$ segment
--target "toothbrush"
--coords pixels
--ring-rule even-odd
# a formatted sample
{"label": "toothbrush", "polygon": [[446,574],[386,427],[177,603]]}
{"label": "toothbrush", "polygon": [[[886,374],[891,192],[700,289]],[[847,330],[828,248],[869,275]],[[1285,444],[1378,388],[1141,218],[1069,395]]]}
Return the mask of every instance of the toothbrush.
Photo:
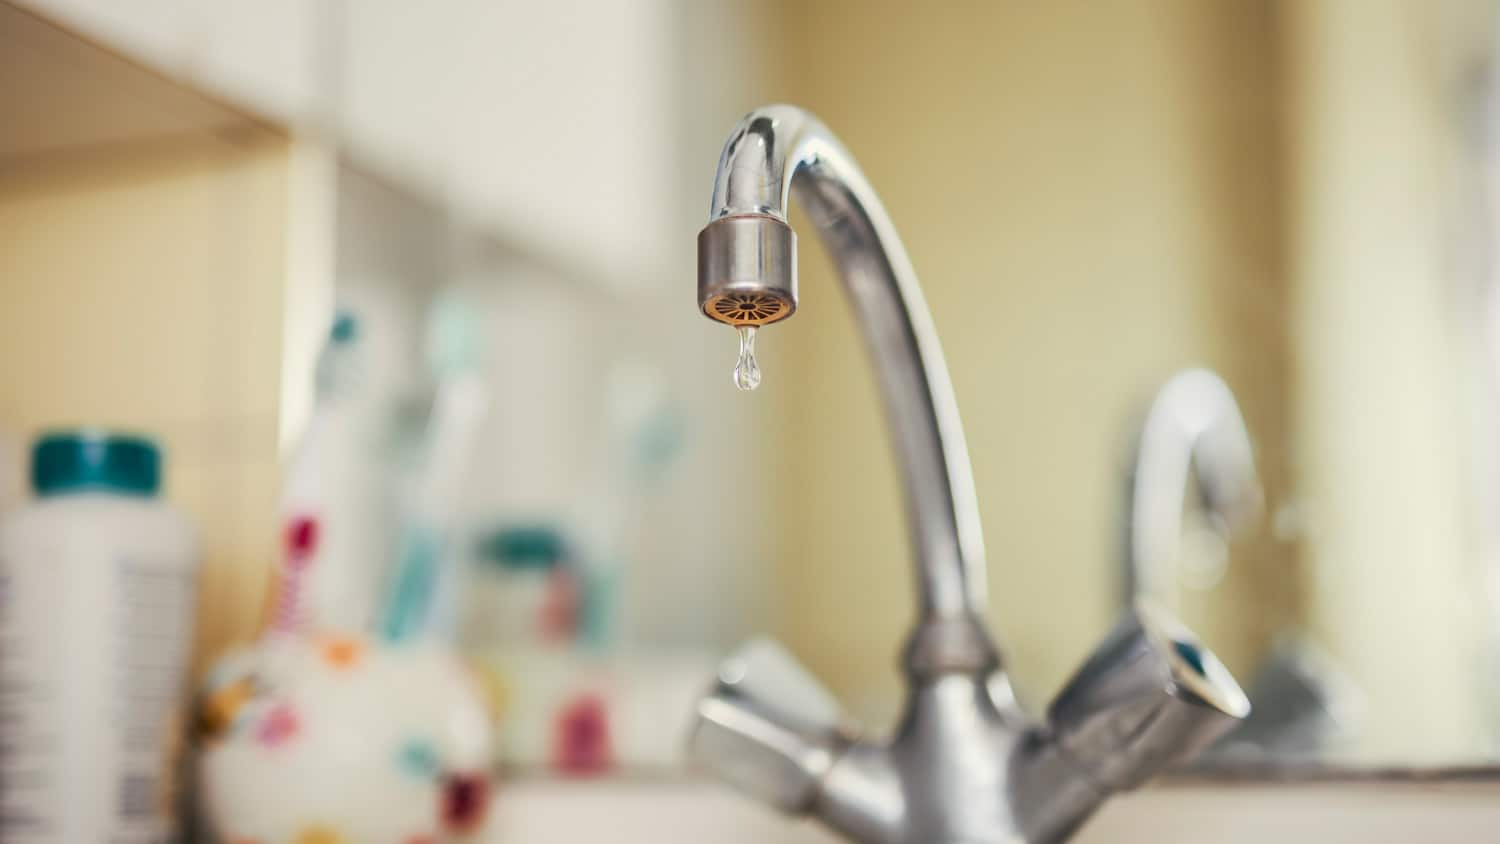
{"label": "toothbrush", "polygon": [[[612,369],[606,383],[606,422],[601,469],[592,490],[584,496],[574,522],[577,540],[583,598],[577,632],[583,644],[597,655],[605,655],[619,642],[617,616],[624,569],[628,561],[629,527],[640,523],[640,505],[649,489],[658,484],[681,450],[681,419],[668,402],[659,372],[639,364],[621,364]],[[563,705],[554,718],[553,766],[566,775],[596,775],[613,767],[611,702],[620,694],[607,670],[590,678],[583,690]]]}
{"label": "toothbrush", "polygon": [[282,504],[282,556],[278,565],[264,623],[265,631],[274,634],[297,634],[309,623],[306,588],[310,572],[316,560],[322,525],[324,499],[319,485],[321,448],[320,442],[334,406],[347,391],[354,379],[359,328],[357,317],[342,310],[336,315],[317,365],[314,408],[307,428],[288,465]]}
{"label": "toothbrush", "polygon": [[584,498],[581,516],[577,520],[584,594],[581,621],[582,640],[597,650],[607,649],[616,635],[615,615],[628,542],[628,527],[640,523],[640,504],[649,490],[659,484],[682,450],[682,422],[676,410],[670,403],[659,372],[643,364],[624,363],[613,368],[607,383],[607,421],[605,468],[593,492]]}
{"label": "toothbrush", "polygon": [[451,634],[456,572],[447,547],[464,474],[487,406],[487,394],[480,369],[480,329],[473,311],[457,297],[446,297],[436,302],[428,314],[427,358],[438,384],[421,460],[412,489],[394,568],[377,622],[379,636],[390,642],[405,641],[428,633]]}

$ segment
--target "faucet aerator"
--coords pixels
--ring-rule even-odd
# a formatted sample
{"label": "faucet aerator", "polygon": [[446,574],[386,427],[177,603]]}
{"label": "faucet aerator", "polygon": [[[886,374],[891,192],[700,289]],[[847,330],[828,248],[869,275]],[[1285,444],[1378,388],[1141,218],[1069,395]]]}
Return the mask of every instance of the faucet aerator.
{"label": "faucet aerator", "polygon": [[783,220],[769,214],[727,215],[708,224],[698,235],[698,296],[700,309],[709,318],[734,327],[767,325],[789,318],[795,311],[797,303],[796,238],[792,228]]}

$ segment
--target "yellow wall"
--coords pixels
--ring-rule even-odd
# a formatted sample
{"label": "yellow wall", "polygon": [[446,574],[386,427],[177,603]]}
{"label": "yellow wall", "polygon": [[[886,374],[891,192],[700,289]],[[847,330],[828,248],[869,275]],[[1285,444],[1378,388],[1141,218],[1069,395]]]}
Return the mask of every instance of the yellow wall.
{"label": "yellow wall", "polygon": [[44,427],[78,425],[121,427],[157,436],[166,448],[166,495],[189,514],[202,535],[206,555],[199,618],[200,660],[209,651],[252,630],[274,545],[283,286],[286,260],[287,146],[284,140],[258,131],[227,135],[193,135],[118,148],[108,147],[0,166],[0,385],[0,431],[23,442]]}
{"label": "yellow wall", "polygon": [[[1154,387],[1178,367],[1203,363],[1219,368],[1245,399],[1275,496],[1284,474],[1280,324],[1283,302],[1273,207],[1278,189],[1271,16],[1263,4],[1189,2],[924,4],[824,0],[781,9],[782,75],[768,95],[817,111],[858,157],[895,219],[923,282],[950,363],[974,462],[988,544],[993,619],[1028,697],[1044,701],[1108,627],[1117,606],[1118,523],[1127,432]],[[786,402],[776,435],[782,536],[775,563],[775,630],[861,714],[887,715],[895,703],[895,652],[911,616],[909,555],[897,484],[871,371],[824,255],[805,235],[800,315],[764,336],[767,400]],[[1268,628],[1286,619],[1294,599],[1283,586],[1291,555],[1263,545],[1238,549],[1229,584],[1186,607],[1187,618],[1242,676],[1254,666]]]}

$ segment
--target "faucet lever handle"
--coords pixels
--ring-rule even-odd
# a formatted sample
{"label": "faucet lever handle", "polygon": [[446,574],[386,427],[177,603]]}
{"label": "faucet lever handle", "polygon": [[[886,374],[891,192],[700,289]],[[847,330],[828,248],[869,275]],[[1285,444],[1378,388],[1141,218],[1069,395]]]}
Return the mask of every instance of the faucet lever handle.
{"label": "faucet lever handle", "polygon": [[713,689],[699,702],[688,751],[694,761],[743,791],[789,813],[804,811],[812,804],[824,774],[848,742],[839,731],[840,709],[833,696],[785,650],[770,639],[755,639],[744,645],[721,664]]}
{"label": "faucet lever handle", "polygon": [[1049,730],[1067,756],[1091,772],[1092,778],[1113,790],[1135,788],[1170,764],[1190,758],[1246,716],[1251,708],[1248,699],[1224,666],[1179,621],[1140,598],[1136,604],[1055,699],[1049,710]]}
{"label": "faucet lever handle", "polygon": [[761,636],[746,643],[720,665],[716,683],[720,689],[747,700],[752,700],[778,715],[790,725],[816,731],[836,729],[841,717],[839,703],[816,678],[776,641]]}

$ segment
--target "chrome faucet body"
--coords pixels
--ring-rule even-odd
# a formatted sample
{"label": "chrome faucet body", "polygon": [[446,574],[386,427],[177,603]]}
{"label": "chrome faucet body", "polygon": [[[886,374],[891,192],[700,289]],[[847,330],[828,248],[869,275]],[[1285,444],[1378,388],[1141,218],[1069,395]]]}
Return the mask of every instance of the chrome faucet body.
{"label": "chrome faucet body", "polygon": [[903,654],[908,693],[903,716],[890,740],[864,738],[844,724],[831,697],[776,645],[755,641],[723,664],[713,690],[700,702],[690,748],[696,760],[731,783],[788,813],[811,815],[851,840],[871,844],[1009,844],[1064,841],[1112,791],[1135,787],[1163,767],[1201,749],[1249,711],[1244,695],[1216,659],[1174,621],[1145,606],[1126,617],[1054,701],[1044,722],[1031,723],[1017,705],[986,623],[985,563],[976,496],[952,387],[914,270],[884,209],[849,153],[817,119],[794,106],[768,106],[748,114],[732,132],[718,165],[709,223],[699,235],[698,298],[704,315],[730,325],[764,325],[790,317],[797,307],[796,238],[786,219],[792,195],[806,210],[837,267],[875,362],[901,466],[917,574],[918,617]]}

